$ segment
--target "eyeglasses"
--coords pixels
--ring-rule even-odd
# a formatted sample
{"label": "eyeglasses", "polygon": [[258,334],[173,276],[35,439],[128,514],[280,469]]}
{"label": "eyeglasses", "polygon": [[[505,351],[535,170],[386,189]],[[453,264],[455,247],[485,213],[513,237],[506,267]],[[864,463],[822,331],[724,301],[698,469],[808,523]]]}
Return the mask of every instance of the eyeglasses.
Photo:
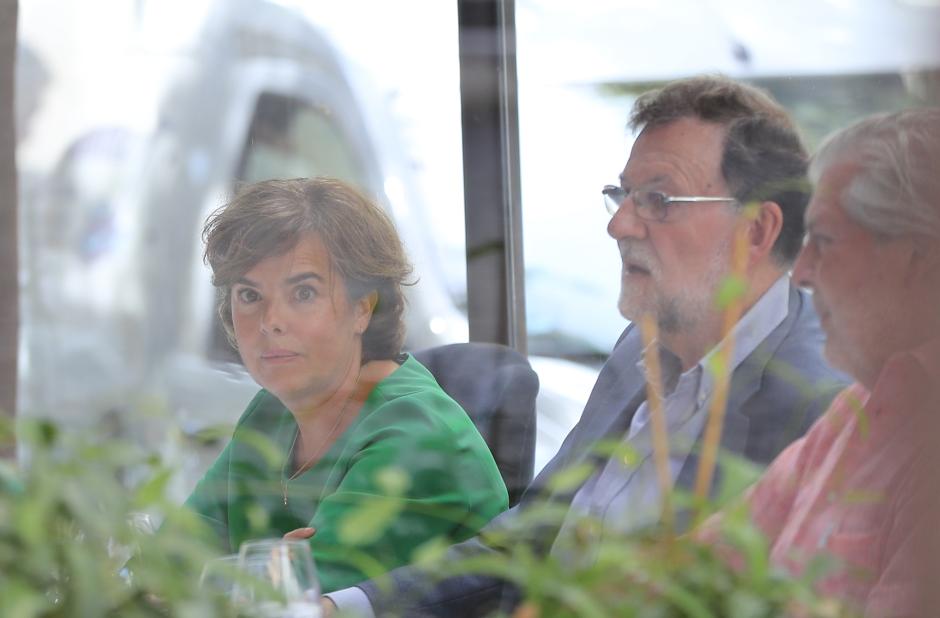
{"label": "eyeglasses", "polygon": [[613,216],[618,212],[625,199],[630,196],[635,206],[637,216],[641,219],[660,222],[665,220],[669,213],[671,205],[677,203],[725,203],[736,202],[737,198],[729,197],[691,196],[670,196],[660,191],[646,190],[627,190],[619,186],[611,185],[605,185],[602,191],[607,211]]}

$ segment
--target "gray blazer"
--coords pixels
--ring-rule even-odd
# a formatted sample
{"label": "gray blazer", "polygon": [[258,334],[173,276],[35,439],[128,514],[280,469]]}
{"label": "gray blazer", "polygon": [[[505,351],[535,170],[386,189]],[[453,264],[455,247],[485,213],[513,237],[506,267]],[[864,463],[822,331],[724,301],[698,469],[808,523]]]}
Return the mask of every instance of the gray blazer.
{"label": "gray blazer", "polygon": [[[732,376],[721,447],[759,464],[767,464],[787,445],[804,434],[827,407],[836,394],[849,383],[848,377],[831,368],[822,357],[823,334],[807,293],[791,287],[787,317],[739,366]],[[603,439],[620,439],[628,429],[637,408],[645,399],[645,379],[637,366],[642,348],[639,332],[632,325],[625,330],[601,372],[580,419],[555,456],[529,486],[518,505],[489,524],[496,527],[539,499],[570,503],[578,488],[560,494],[547,491],[547,479],[557,472],[585,460],[601,465],[605,462],[591,453],[592,446]],[[432,582],[424,571],[404,566],[391,572],[381,586],[374,580],[360,584],[378,615],[459,617],[485,615],[498,608],[509,610],[519,600],[513,585],[491,577],[468,575]],[[450,556],[456,560],[472,555],[495,551],[477,537],[451,547]],[[687,489],[693,485],[698,462],[693,450],[679,475],[676,486]],[[539,546],[547,552],[558,532],[557,527],[539,531]]]}

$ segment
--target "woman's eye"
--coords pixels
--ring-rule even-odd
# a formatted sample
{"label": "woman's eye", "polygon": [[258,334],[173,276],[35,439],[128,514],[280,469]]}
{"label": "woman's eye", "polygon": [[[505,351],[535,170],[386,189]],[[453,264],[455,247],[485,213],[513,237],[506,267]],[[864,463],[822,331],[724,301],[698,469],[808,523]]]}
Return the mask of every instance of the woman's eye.
{"label": "woman's eye", "polygon": [[316,295],[316,291],[312,287],[304,285],[305,286],[298,286],[295,290],[294,294],[296,299],[300,301],[308,301],[314,299]]}
{"label": "woman's eye", "polygon": [[259,295],[256,290],[249,288],[241,288],[236,291],[236,297],[238,301],[245,304],[249,304],[254,302],[259,299]]}

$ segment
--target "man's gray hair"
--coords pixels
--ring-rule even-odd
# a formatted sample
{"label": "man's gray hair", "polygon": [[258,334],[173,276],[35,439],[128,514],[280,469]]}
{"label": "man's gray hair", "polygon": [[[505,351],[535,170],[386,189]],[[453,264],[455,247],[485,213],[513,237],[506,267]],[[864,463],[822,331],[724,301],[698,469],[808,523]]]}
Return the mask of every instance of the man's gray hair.
{"label": "man's gray hair", "polygon": [[783,215],[782,227],[773,247],[773,253],[781,264],[791,265],[801,249],[804,233],[804,215],[811,194],[806,172],[809,158],[795,124],[783,107],[762,90],[720,75],[705,75],[673,81],[658,89],[643,93],[635,102],[630,118],[630,127],[636,130],[663,126],[682,118],[694,118],[724,126],[726,133],[720,167],[731,194],[742,203],[770,201],[778,204]]}
{"label": "man's gray hair", "polygon": [[877,115],[867,118],[829,136],[811,159],[809,175],[815,185],[827,168],[840,163],[856,163],[861,167],[842,194],[842,206],[848,216],[872,232],[887,237],[918,235],[940,238],[940,108],[921,108]]}

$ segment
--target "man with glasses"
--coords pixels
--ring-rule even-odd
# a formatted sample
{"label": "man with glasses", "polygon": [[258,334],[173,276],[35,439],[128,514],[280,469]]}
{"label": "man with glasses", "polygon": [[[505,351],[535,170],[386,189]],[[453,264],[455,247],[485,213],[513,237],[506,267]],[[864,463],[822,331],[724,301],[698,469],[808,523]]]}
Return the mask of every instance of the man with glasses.
{"label": "man with glasses", "polygon": [[[706,367],[722,339],[723,312],[715,297],[730,273],[733,240],[746,238],[741,261],[743,315],[729,335],[735,343],[729,364],[732,375],[721,446],[763,465],[806,431],[847,380],[825,363],[820,352],[824,337],[808,297],[791,285],[787,272],[802,244],[804,212],[809,195],[806,177],[807,156],[794,127],[784,110],[763,92],[718,76],[680,80],[638,98],[630,122],[639,133],[619,183],[602,189],[611,217],[607,232],[617,241],[622,263],[619,311],[632,322],[651,314],[656,321],[664,390],[663,409],[670,435],[670,470],[676,487],[690,489],[698,465],[697,453],[716,379]],[[531,484],[519,505],[489,524],[497,529],[543,498],[571,506],[562,524],[541,529],[534,551],[545,551],[565,560],[563,539],[570,537],[580,516],[589,514],[603,523],[592,543],[599,547],[605,530],[630,531],[656,522],[661,498],[653,462],[640,332],[631,324],[621,337],[600,374],[580,420],[555,457]],[[491,577],[463,576],[432,583],[426,573],[407,566],[392,572],[390,589],[371,581],[330,596],[341,607],[368,614],[471,616],[513,607],[519,596],[510,584]],[[560,488],[549,480],[577,463],[589,463],[594,470],[580,486]],[[629,466],[622,457],[601,457],[592,450],[603,439],[626,443],[638,455]],[[452,559],[495,551],[480,537],[450,548]]]}

